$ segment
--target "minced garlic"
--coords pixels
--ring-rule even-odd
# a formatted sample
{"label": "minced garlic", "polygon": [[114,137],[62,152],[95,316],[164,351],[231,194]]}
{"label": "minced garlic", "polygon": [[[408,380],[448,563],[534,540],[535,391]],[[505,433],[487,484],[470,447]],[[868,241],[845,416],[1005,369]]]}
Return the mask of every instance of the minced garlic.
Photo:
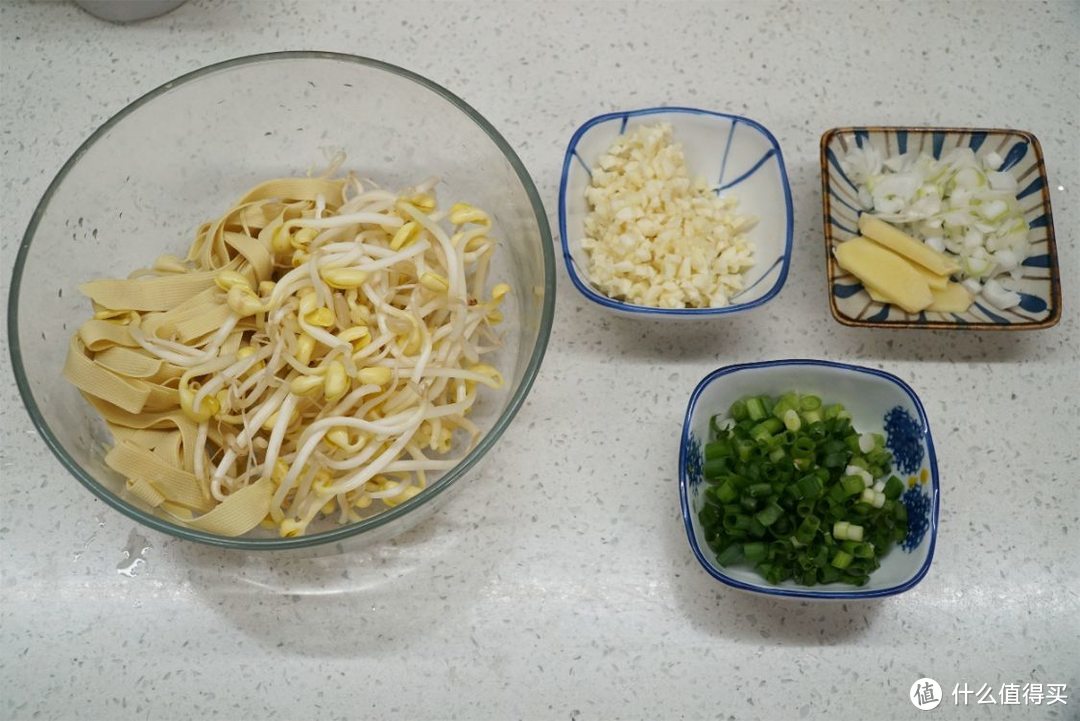
{"label": "minced garlic", "polygon": [[753,264],[753,244],[744,236],[757,220],[735,213],[736,199],[717,196],[702,179],[691,180],[681,145],[674,143],[670,124],[641,126],[618,138],[596,165],[586,195],[591,210],[585,221],[585,237],[581,243],[589,258],[589,279],[607,296],[633,304],[665,308],[725,307],[731,296],[743,288],[743,272]]}

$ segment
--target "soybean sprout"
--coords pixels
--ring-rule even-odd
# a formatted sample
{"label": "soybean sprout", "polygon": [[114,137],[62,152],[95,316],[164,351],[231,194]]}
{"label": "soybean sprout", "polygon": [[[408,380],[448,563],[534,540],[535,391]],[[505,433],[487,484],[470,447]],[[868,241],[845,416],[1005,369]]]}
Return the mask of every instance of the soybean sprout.
{"label": "soybean sprout", "polygon": [[202,224],[185,260],[167,255],[125,280],[97,280],[81,286],[96,311],[73,337],[64,372],[103,416],[116,441],[105,462],[127,479],[127,492],[178,521],[220,535],[241,535],[260,525],[287,537],[303,534],[321,516],[346,524],[409,500],[461,459],[447,454],[474,445],[482,431],[468,418],[480,387],[500,388],[502,375],[480,357],[500,345],[493,326],[503,320],[499,305],[511,288],[502,282],[484,294],[494,243],[488,214],[466,203],[439,210],[433,178],[397,194],[351,175],[343,178],[285,178],[258,184],[218,219]]}

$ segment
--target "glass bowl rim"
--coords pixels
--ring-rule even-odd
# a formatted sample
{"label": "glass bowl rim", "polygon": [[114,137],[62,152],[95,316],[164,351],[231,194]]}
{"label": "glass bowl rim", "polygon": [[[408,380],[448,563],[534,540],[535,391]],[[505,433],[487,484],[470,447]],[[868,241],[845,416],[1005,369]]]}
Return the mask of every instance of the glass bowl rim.
{"label": "glass bowl rim", "polygon": [[[238,57],[202,67],[174,78],[139,97],[114,114],[81,143],[52,180],[34,210],[20,244],[13,267],[8,299],[7,324],[10,356],[19,393],[35,427],[48,447],[64,467],[97,497],[126,516],[152,529],[183,539],[220,547],[247,550],[278,550],[306,548],[339,541],[377,529],[423,506],[451,487],[493,447],[521,407],[534,382],[546,350],[553,322],[556,286],[553,241],[546,213],[535,184],[516,152],[489,121],[462,99],[432,80],[401,67],[368,57],[325,51],[280,51]],[[103,486],[70,455],[48,425],[36,402],[26,375],[19,339],[18,308],[23,270],[38,227],[54,195],[85,153],[114,126],[138,109],[177,87],[219,72],[250,65],[291,60],[321,60],[351,63],[386,72],[416,83],[446,100],[473,121],[493,142],[513,168],[529,199],[541,238],[544,272],[544,297],[539,332],[521,382],[492,427],[457,465],[415,497],[367,519],[313,535],[290,538],[264,538],[226,537],[179,525],[137,508]]]}

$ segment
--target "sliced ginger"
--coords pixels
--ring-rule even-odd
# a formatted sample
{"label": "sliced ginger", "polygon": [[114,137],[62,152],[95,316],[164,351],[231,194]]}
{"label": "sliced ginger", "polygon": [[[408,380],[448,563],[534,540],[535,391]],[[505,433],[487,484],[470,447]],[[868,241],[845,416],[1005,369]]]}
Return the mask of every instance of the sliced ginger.
{"label": "sliced ginger", "polygon": [[864,285],[874,288],[882,297],[886,297],[909,313],[914,313],[925,309],[934,301],[926,280],[902,257],[865,238],[859,237],[840,244],[835,248],[835,256],[839,265],[860,279]]}
{"label": "sliced ginger", "polygon": [[949,281],[949,275],[960,269],[955,261],[876,217],[863,212],[859,219],[859,228],[865,235],[838,245],[835,254],[839,265],[860,279],[871,298],[876,302],[896,305],[911,313],[927,310],[942,312],[964,312],[971,305],[972,296],[962,285]]}
{"label": "sliced ginger", "polygon": [[860,232],[868,238],[940,276],[948,276],[959,271],[960,267],[956,262],[944,254],[934,250],[902,231],[868,213],[861,213],[858,223]]}

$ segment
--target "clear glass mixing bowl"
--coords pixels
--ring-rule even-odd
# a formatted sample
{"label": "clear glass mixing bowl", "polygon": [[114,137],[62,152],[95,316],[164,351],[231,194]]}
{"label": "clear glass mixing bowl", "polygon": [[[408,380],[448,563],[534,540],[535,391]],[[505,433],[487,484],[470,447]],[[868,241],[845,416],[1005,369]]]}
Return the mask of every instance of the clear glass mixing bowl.
{"label": "clear glass mixing bowl", "polygon": [[[301,548],[357,536],[384,537],[403,531],[434,510],[438,500],[491,449],[523,403],[541,363],[552,323],[555,291],[553,245],[544,209],[530,176],[505,139],[469,105],[434,82],[397,67],[366,58],[322,52],[283,52],[240,58],[194,71],[158,88],[130,104],[89,137],[62,168],[34,212],[16,258],[10,290],[8,324],[12,360],[20,393],[41,435],[63,465],[100,499],[144,525],[182,538],[234,548],[261,549]],[[259,537],[227,538],[173,524],[122,491],[125,481],[103,463],[111,438],[92,408],[61,376],[69,336],[91,312],[89,301],[78,293],[78,284],[97,277],[123,277],[165,252],[184,255],[199,222],[219,214],[248,188],[268,178],[297,174],[326,164],[329,153],[344,150],[347,167],[388,187],[408,186],[433,175],[441,177],[440,199],[467,201],[487,210],[494,218],[493,235],[500,241],[490,277],[509,281],[514,291],[504,306],[506,341],[496,360],[506,379],[505,391],[478,402],[472,418],[486,432],[461,462],[411,500],[362,521],[295,538]]]}

